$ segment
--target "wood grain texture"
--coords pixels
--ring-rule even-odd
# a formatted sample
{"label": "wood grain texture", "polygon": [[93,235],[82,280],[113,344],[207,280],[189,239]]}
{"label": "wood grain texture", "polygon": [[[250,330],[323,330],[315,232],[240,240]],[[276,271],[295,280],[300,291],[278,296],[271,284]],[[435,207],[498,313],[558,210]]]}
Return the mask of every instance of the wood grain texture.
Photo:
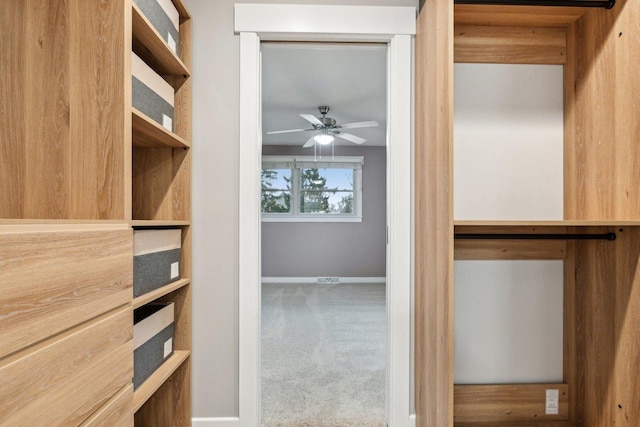
{"label": "wood grain texture", "polygon": [[[134,299],[132,302],[132,308],[135,309],[177,290],[184,286],[188,285],[190,283],[190,279],[186,278],[171,283],[153,291],[147,293]],[[183,268],[184,270],[184,266],[182,263]],[[183,274],[184,277],[184,271]]]}
{"label": "wood grain texture", "polygon": [[[565,259],[567,255],[566,247],[567,242],[563,240],[474,240],[456,239],[454,243],[454,259],[459,260],[481,260],[486,259],[511,260],[560,259]],[[529,225],[501,225],[490,223],[490,225],[455,225],[454,232],[464,234],[545,234],[566,233],[566,227],[558,225],[551,226]]]}
{"label": "wood grain texture", "polygon": [[[577,380],[577,353],[576,346],[577,342],[576,337],[577,332],[576,311],[576,302],[577,298],[576,291],[576,250],[578,243],[575,241],[567,241],[567,256],[564,262],[563,308],[563,382],[567,384],[570,390],[574,391],[569,396],[568,420],[575,422],[576,418],[577,395],[576,391],[578,387]],[[580,229],[574,228],[567,230],[571,233],[577,233]]]}
{"label": "wood grain texture", "polygon": [[638,40],[640,33],[640,4],[636,1],[621,0],[612,10],[592,10],[576,23],[569,50],[573,49],[574,90],[572,110],[566,114],[574,123],[575,135],[565,142],[570,145],[565,152],[569,157],[565,160],[565,219],[599,220],[604,219],[613,220],[638,219],[640,215],[640,123],[638,116],[640,112],[640,81],[637,77],[640,72],[640,44]]}
{"label": "wood grain texture", "polygon": [[0,319],[0,358],[124,304],[128,304],[132,297],[132,231],[127,229],[121,230],[99,230],[1,233],[0,240]]}
{"label": "wood grain texture", "polygon": [[178,11],[180,18],[180,23],[184,22],[185,20],[189,20],[191,17],[182,0],[172,0],[172,2]]}
{"label": "wood grain texture", "polygon": [[132,313],[130,307],[103,317],[94,323],[82,326],[59,338],[45,343],[32,352],[2,362],[0,366],[0,419],[5,426],[62,425],[79,425],[126,385],[130,383],[133,371],[133,346]]}
{"label": "wood grain texture", "polygon": [[132,134],[132,144],[138,147],[157,148],[164,147],[187,148],[190,146],[189,142],[175,133],[171,132],[135,108],[131,108]]}
{"label": "wood grain texture", "polygon": [[566,241],[557,240],[456,240],[454,247],[454,258],[457,260],[544,260],[565,259],[566,255]]}
{"label": "wood grain texture", "polygon": [[[577,426],[637,426],[640,419],[640,402],[637,398],[640,394],[640,342],[637,337],[640,326],[640,271],[638,263],[640,255],[640,227],[628,227],[618,232],[618,239],[613,243],[594,241],[576,242],[575,263],[575,314],[573,318],[575,333],[575,353],[570,356],[575,363],[575,371],[571,380],[575,385],[575,421]],[[584,232],[612,231],[610,229],[588,229]]]}
{"label": "wood grain texture", "polygon": [[89,419],[82,423],[81,427],[111,427],[115,426],[122,427],[134,427],[133,406],[133,385],[129,384],[111,399],[101,408],[92,415]]}
{"label": "wood grain texture", "polygon": [[453,425],[453,218],[452,181],[453,91],[453,4],[448,0],[428,0],[420,13],[417,23],[416,46],[416,83],[415,180],[415,401],[417,427],[444,427]]}
{"label": "wood grain texture", "polygon": [[0,186],[3,196],[0,212],[2,218],[61,219],[123,219],[124,161],[123,69],[123,2],[88,2],[81,0],[6,0],[1,5],[2,28],[11,28],[4,37],[1,50],[3,69],[0,90],[4,101],[0,116],[1,140]]}
{"label": "wood grain texture", "polygon": [[590,8],[543,6],[516,6],[494,5],[455,5],[455,24],[503,26],[511,27],[515,26],[532,27],[566,27],[577,20],[587,12]]}
{"label": "wood grain texture", "polygon": [[548,64],[564,64],[566,60],[566,28],[526,27],[507,27],[456,25],[454,36],[454,61],[461,63]]}
{"label": "wood grain texture", "polygon": [[154,149],[134,147],[133,152],[133,220],[191,220],[190,195],[191,170],[190,159],[190,150],[184,149]]}
{"label": "wood grain texture", "polygon": [[[163,426],[171,426],[182,427],[191,425],[190,404],[191,399],[189,390],[185,390],[184,385],[190,383],[189,379],[191,375],[190,361],[190,357],[186,357],[177,368],[170,366],[174,369],[166,381],[160,382],[162,384],[158,390],[149,397],[144,404],[135,414],[135,425],[148,427]],[[181,352],[177,355],[184,356],[185,352]]]}
{"label": "wood grain texture", "polygon": [[190,352],[183,350],[176,350],[172,356],[168,359],[134,392],[133,401],[133,408],[136,413],[174,373],[190,356]]}
{"label": "wood grain texture", "polygon": [[[454,389],[454,419],[456,423],[484,422],[488,423],[532,421],[565,420],[568,418],[568,398],[569,390],[567,384],[506,384],[504,385],[456,385]],[[545,415],[546,389],[559,389],[559,415]]]}
{"label": "wood grain texture", "polygon": [[574,423],[566,420],[554,421],[541,421],[531,421],[509,422],[481,422],[459,423],[457,422],[453,425],[456,427],[577,427]]}

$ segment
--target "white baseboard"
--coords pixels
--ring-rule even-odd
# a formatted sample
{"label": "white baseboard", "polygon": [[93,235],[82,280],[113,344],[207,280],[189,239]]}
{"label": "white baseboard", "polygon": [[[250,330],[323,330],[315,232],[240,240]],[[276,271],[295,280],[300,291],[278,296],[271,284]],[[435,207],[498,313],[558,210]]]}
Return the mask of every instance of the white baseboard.
{"label": "white baseboard", "polygon": [[[275,283],[282,284],[307,283],[318,283],[318,277],[262,277],[260,281],[264,284],[271,284]],[[386,277],[338,277],[338,283],[386,283]]]}
{"label": "white baseboard", "polygon": [[192,427],[240,427],[240,419],[236,417],[217,417],[215,418],[192,418]]}
{"label": "white baseboard", "polygon": [[[192,418],[192,427],[240,427],[240,422],[239,418],[228,417],[226,418]],[[416,414],[411,414],[409,418],[409,427],[416,427]]]}

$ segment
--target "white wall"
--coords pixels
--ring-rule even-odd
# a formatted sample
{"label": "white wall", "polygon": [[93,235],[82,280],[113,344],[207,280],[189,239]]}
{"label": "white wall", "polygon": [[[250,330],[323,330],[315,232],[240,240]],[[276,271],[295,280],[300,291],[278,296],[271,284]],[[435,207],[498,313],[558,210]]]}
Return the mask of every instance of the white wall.
{"label": "white wall", "polygon": [[[363,217],[361,222],[262,222],[262,277],[315,277],[324,276],[347,277],[385,277],[386,273],[386,147],[337,146],[335,155],[346,156],[364,156],[362,172],[362,203]],[[263,155],[309,155],[309,149],[292,146],[263,146]]]}
{"label": "white wall", "polygon": [[454,143],[454,218],[460,220],[561,220],[563,216],[563,67],[558,65],[455,64]]}
{"label": "white wall", "polygon": [[546,383],[563,382],[563,261],[492,261],[475,260],[471,261],[455,261],[454,324],[454,380],[456,384]]}
{"label": "white wall", "polygon": [[193,417],[238,417],[238,177],[239,114],[239,37],[233,33],[233,3],[276,3],[417,6],[416,0],[183,0],[193,17],[193,277]]}

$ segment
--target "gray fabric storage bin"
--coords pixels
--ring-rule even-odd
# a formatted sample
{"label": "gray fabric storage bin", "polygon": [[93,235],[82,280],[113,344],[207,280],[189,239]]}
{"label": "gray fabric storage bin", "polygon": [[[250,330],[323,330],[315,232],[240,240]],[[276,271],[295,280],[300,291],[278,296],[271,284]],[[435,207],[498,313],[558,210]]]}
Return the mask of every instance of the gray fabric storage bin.
{"label": "gray fabric storage bin", "polygon": [[169,131],[173,132],[174,106],[175,93],[173,87],[169,84],[146,64],[142,59],[132,52],[132,106],[140,111]]}
{"label": "gray fabric storage bin", "polygon": [[166,229],[160,230],[146,229],[144,230],[134,230],[133,288],[134,298],[145,294],[180,279],[181,275],[180,259],[181,255],[181,229]]}
{"label": "gray fabric storage bin", "polygon": [[135,390],[158,369],[173,353],[173,340],[175,331],[174,316],[174,303],[150,303],[134,311],[134,374],[133,381]]}
{"label": "gray fabric storage bin", "polygon": [[179,30],[179,13],[173,4],[171,0],[134,0],[134,2],[167,44],[176,55],[178,54]]}

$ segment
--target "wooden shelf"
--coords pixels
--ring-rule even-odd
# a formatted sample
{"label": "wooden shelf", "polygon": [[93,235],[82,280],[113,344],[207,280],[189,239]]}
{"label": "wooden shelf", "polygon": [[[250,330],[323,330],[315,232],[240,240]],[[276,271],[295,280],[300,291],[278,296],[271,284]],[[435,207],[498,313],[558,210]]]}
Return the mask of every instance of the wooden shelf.
{"label": "wooden shelf", "polygon": [[130,223],[132,227],[177,227],[188,226],[192,223],[187,220],[134,220]]}
{"label": "wooden shelf", "polygon": [[171,283],[151,292],[145,294],[133,299],[132,304],[132,308],[135,309],[155,300],[174,291],[190,284],[192,279],[186,278]]}
{"label": "wooden shelf", "polygon": [[575,424],[569,421],[561,420],[556,421],[546,421],[512,422],[505,422],[501,423],[491,422],[472,422],[468,423],[464,422],[454,422],[454,427],[575,427]]}
{"label": "wooden shelf", "polygon": [[157,369],[134,393],[134,412],[138,411],[144,404],[167,380],[187,359],[190,355],[190,351],[186,350],[174,350],[174,354]]}
{"label": "wooden shelf", "polygon": [[181,0],[171,0],[178,11],[180,16],[180,21],[181,23],[191,18],[191,17],[188,11]]}
{"label": "wooden shelf", "polygon": [[[190,73],[183,61],[171,50],[168,45],[137,6],[132,1],[132,21],[133,43],[133,50],[150,66],[160,73],[165,75],[180,76],[184,78],[189,77]],[[183,5],[179,10],[183,19],[182,10],[185,10]]]}
{"label": "wooden shelf", "polygon": [[178,135],[166,129],[143,113],[132,107],[132,141],[133,145],[138,147],[153,148],[171,147],[176,148],[190,148],[190,143]]}
{"label": "wooden shelf", "polygon": [[466,220],[454,220],[454,226],[457,227],[467,226],[480,227],[562,227],[587,227],[610,226],[640,226],[640,220],[616,220],[600,221],[578,220],[543,221],[488,221]]}

